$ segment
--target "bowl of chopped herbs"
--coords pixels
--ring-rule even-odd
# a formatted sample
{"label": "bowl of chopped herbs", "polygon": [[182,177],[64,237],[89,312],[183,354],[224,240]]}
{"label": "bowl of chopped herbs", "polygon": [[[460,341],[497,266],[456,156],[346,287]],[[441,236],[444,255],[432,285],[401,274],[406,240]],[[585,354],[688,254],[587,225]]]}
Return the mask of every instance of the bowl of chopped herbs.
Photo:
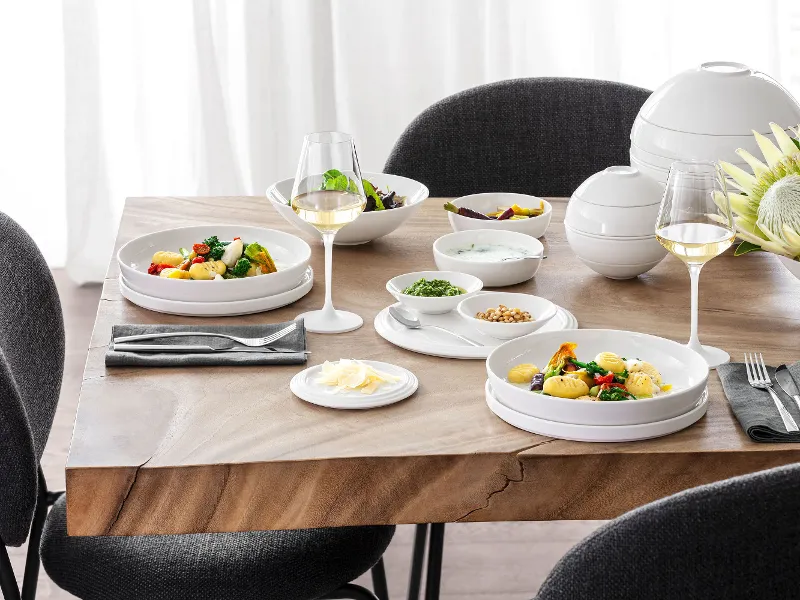
{"label": "bowl of chopped herbs", "polygon": [[388,281],[386,285],[387,291],[406,307],[423,314],[443,314],[455,309],[462,300],[475,294],[481,290],[483,286],[482,281],[476,277],[464,273],[447,271],[423,271],[401,275]]}

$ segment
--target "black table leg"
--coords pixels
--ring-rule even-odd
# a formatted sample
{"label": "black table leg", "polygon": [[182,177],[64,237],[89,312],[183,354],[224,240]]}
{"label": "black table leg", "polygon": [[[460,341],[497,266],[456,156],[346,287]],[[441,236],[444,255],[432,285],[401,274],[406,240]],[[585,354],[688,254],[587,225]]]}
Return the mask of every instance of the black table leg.
{"label": "black table leg", "polygon": [[416,526],[411,566],[408,593],[408,600],[419,600],[424,563],[425,547],[427,539],[428,524],[417,524]]}
{"label": "black table leg", "polygon": [[426,576],[426,587],[425,600],[438,600],[440,591],[443,551],[444,543],[445,523],[432,523],[431,528],[427,573]]}

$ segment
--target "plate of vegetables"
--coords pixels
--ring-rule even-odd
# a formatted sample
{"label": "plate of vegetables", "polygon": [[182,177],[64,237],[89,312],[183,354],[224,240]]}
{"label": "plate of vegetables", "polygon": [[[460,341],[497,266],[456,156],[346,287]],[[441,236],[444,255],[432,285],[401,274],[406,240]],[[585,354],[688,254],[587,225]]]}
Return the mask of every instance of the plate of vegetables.
{"label": "plate of vegetables", "polygon": [[487,358],[487,371],[491,385],[498,400],[513,410],[531,416],[552,421],[584,425],[633,425],[666,420],[686,413],[696,406],[706,387],[709,368],[700,355],[685,346],[664,338],[629,331],[584,329],[569,332],[567,340],[563,332],[536,333],[510,341],[496,348]]}
{"label": "plate of vegetables", "polygon": [[[391,233],[401,225],[417,211],[428,194],[428,189],[423,184],[405,177],[382,173],[362,172],[362,183],[367,200],[365,210],[357,219],[337,232],[335,243],[341,245],[353,245],[366,243]],[[281,216],[297,228],[316,239],[320,237],[319,232],[295,214],[290,205],[291,194],[294,178],[275,183],[267,191],[267,195],[272,205]],[[323,174],[322,181],[323,189],[344,190],[355,184],[344,174],[334,169]]]}
{"label": "plate of vegetables", "polygon": [[209,225],[166,230],[139,237],[120,248],[117,257],[121,273],[128,286],[140,293],[161,299],[188,302],[223,302],[255,299],[282,293],[296,287],[304,276],[311,254],[310,246],[297,236],[275,230],[251,226],[227,225]]}
{"label": "plate of vegetables", "polygon": [[543,236],[550,222],[552,214],[552,207],[546,200],[530,195],[511,193],[484,193],[460,197],[444,204],[444,210],[448,212],[448,218],[454,232],[473,229],[496,229],[520,232],[537,238]]}

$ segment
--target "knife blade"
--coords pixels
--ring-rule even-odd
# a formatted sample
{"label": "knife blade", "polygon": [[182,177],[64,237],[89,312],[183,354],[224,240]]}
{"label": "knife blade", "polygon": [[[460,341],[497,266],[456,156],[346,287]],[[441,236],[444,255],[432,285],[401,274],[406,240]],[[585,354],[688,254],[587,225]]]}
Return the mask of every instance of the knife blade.
{"label": "knife blade", "polygon": [[800,391],[797,386],[797,385],[785,364],[783,364],[776,368],[775,376],[782,390],[789,396],[792,397],[800,410]]}
{"label": "knife blade", "polygon": [[262,353],[301,353],[310,354],[310,351],[299,351],[285,348],[265,347],[253,347],[239,346],[220,348],[216,348],[205,345],[156,344],[120,343],[114,343],[113,347],[114,351],[139,352],[163,352],[186,353],[208,353],[229,352]]}

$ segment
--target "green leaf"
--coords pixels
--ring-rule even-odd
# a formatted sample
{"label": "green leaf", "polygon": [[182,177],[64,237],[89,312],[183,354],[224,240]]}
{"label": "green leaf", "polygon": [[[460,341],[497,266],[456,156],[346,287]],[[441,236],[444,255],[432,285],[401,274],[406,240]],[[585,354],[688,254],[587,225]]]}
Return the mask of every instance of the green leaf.
{"label": "green leaf", "polygon": [[759,246],[750,242],[744,241],[737,246],[734,253],[734,256],[738,256],[746,254],[751,252],[758,251],[762,251],[762,248]]}
{"label": "green leaf", "polygon": [[800,140],[799,140],[795,138],[790,138],[795,145],[800,151]]}
{"label": "green leaf", "polygon": [[367,180],[363,178],[362,183],[365,193],[367,197],[372,197],[375,201],[376,207],[376,211],[386,210],[382,202],[373,185]]}
{"label": "green leaf", "polygon": [[358,189],[357,185],[353,179],[350,179],[347,188],[349,192],[354,194],[358,194]]}

